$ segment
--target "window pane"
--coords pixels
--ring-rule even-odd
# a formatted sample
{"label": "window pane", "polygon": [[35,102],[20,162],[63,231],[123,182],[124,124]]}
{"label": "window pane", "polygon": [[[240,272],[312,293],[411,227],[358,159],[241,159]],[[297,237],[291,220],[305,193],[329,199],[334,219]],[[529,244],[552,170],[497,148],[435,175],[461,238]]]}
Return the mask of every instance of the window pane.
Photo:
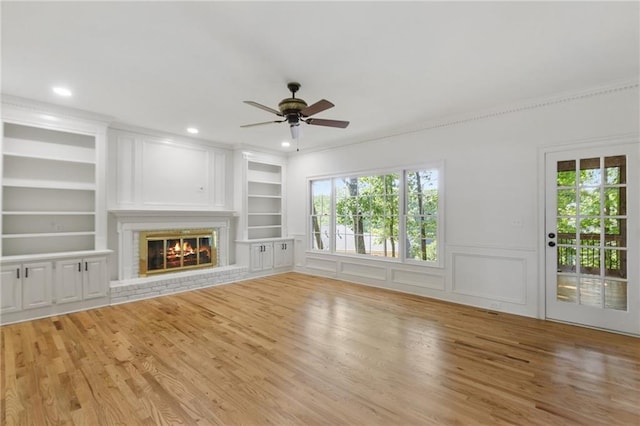
{"label": "window pane", "polygon": [[600,192],[599,188],[584,188],[580,190],[580,199],[579,214],[585,216],[596,216],[600,214]]}
{"label": "window pane", "polygon": [[605,167],[606,185],[626,184],[626,156],[617,156],[613,157],[605,157]]}
{"label": "window pane", "polygon": [[576,218],[568,217],[570,218],[559,218],[557,221],[557,229],[558,233],[575,234],[576,232]]}
{"label": "window pane", "polygon": [[627,311],[627,281],[621,281],[605,280],[605,308]]}
{"label": "window pane", "polygon": [[557,290],[556,292],[558,301],[561,301],[573,303],[577,303],[577,287],[578,279],[576,276],[572,276],[558,275],[557,280]]}
{"label": "window pane", "polygon": [[602,307],[602,290],[603,284],[601,279],[598,278],[582,277],[580,279],[580,304],[588,306]]}
{"label": "window pane", "polygon": [[626,215],[626,187],[616,187],[614,188],[605,188],[604,198],[605,206],[604,214],[612,216],[622,215]]}
{"label": "window pane", "polygon": [[576,186],[576,163],[574,159],[570,161],[564,161],[558,162],[557,179],[557,186]]}
{"label": "window pane", "polygon": [[570,247],[558,246],[557,253],[557,268],[558,272],[576,272],[576,247]]}
{"label": "window pane", "polygon": [[413,170],[406,173],[406,203],[405,210],[407,214],[405,223],[406,231],[406,258],[415,260],[437,261],[438,199],[438,170]]}
{"label": "window pane", "polygon": [[591,158],[587,159],[580,159],[580,185],[595,186],[600,185],[601,181],[600,158]]}
{"label": "window pane", "polygon": [[[600,236],[599,238],[601,222],[599,218],[582,218],[580,221],[580,235],[581,233],[582,244],[586,244],[590,245],[599,244]],[[591,240],[596,240],[596,243],[590,243]]]}
{"label": "window pane", "polygon": [[581,272],[585,274],[594,275],[600,275],[600,248],[584,247],[580,247],[580,264]]}
{"label": "window pane", "polygon": [[605,257],[605,275],[608,277],[627,278],[627,254],[626,250],[608,250],[608,249],[604,251]]}
{"label": "window pane", "polygon": [[572,216],[577,214],[576,207],[576,189],[561,189],[557,191],[557,216]]}

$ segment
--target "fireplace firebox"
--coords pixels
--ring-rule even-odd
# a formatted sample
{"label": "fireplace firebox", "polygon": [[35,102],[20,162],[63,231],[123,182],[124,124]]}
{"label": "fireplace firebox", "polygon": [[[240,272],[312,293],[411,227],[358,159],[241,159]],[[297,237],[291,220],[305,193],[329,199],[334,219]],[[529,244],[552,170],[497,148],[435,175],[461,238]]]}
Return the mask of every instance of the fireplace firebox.
{"label": "fireplace firebox", "polygon": [[140,262],[139,275],[143,276],[185,270],[215,267],[218,263],[217,255],[218,239],[217,229],[188,229],[184,230],[171,230],[140,232],[139,242],[140,246]]}

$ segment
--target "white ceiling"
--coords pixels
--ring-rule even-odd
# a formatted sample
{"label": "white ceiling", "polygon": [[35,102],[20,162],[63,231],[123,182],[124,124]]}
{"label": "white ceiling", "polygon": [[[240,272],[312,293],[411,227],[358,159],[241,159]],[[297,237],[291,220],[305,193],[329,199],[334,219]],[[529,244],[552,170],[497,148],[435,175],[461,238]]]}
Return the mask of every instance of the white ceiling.
{"label": "white ceiling", "polygon": [[[297,95],[311,104],[324,97],[336,104],[335,108],[319,113],[317,117],[352,121],[347,130],[304,125],[300,149],[314,149],[324,145],[352,143],[391,134],[438,119],[559,93],[575,91],[639,76],[639,2],[187,2],[2,2],[2,93],[73,107],[114,117],[118,122],[184,135],[186,126],[198,126],[201,139],[280,150],[280,142],[290,137],[286,123],[241,129],[239,125],[279,118],[242,102],[249,99],[277,109],[278,101],[290,96],[285,83],[296,80],[303,85]],[[53,85],[67,85],[75,95],[63,100],[50,91]]]}

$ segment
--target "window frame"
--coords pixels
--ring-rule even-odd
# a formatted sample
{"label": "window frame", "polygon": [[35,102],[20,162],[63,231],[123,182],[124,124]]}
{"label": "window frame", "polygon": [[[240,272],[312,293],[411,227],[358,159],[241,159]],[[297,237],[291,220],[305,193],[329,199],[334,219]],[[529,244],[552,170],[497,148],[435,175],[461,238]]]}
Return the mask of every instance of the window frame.
{"label": "window frame", "polygon": [[[356,171],[330,175],[307,177],[307,221],[306,219],[308,252],[316,254],[324,254],[336,256],[349,257],[425,267],[435,267],[440,268],[444,267],[444,224],[445,220],[444,213],[444,175],[445,171],[444,160],[426,163],[382,169]],[[383,176],[395,173],[398,177],[398,204],[397,208],[398,226],[398,236],[397,257],[388,257],[369,254],[347,253],[336,251],[335,229],[337,224],[336,199],[336,181],[340,179]],[[416,171],[436,171],[438,176],[437,185],[438,202],[436,212],[436,261],[419,260],[408,257],[406,244],[407,212],[407,173]],[[330,188],[330,196],[329,225],[333,232],[329,232],[328,248],[319,249],[315,248],[312,207],[313,203],[313,182],[328,181]]]}

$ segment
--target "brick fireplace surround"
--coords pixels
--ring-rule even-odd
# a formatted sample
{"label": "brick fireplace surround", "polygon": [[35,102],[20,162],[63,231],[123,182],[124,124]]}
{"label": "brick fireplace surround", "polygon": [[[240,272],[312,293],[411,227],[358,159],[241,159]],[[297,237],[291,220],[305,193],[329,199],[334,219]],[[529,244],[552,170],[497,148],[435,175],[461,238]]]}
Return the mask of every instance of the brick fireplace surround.
{"label": "brick fireplace surround", "polygon": [[[109,213],[116,222],[117,236],[117,259],[118,279],[110,282],[111,305],[174,293],[229,283],[245,279],[249,269],[245,266],[229,265],[230,236],[231,224],[234,216],[234,212],[156,211],[113,211]],[[217,267],[143,277],[139,277],[139,254],[140,232],[185,229],[201,229],[204,228],[218,228],[218,263]]]}

